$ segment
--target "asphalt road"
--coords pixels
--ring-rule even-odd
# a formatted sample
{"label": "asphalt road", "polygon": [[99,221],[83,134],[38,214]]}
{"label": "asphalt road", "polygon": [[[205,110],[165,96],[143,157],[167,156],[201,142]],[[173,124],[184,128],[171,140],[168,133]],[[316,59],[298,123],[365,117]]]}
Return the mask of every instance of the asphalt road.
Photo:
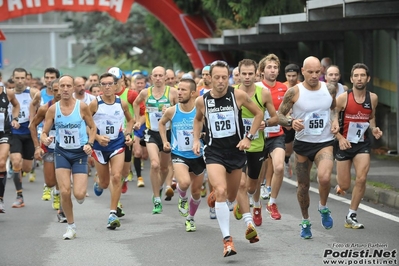
{"label": "asphalt road", "polygon": [[[136,188],[136,179],[129,183],[129,191],[121,197],[126,216],[121,219],[121,227],[114,231],[106,229],[109,207],[109,193],[107,189],[100,198],[95,196],[92,190],[92,177],[89,181],[88,191],[90,195],[81,206],[74,201],[75,221],[77,228],[77,238],[70,241],[62,240],[67,225],[57,222],[56,211],[51,208],[51,203],[41,200],[43,181],[42,168],[38,168],[36,182],[29,183],[27,177],[23,180],[25,207],[20,209],[11,209],[15,196],[14,185],[11,179],[8,180],[5,194],[6,214],[0,214],[0,266],[23,265],[61,266],[66,265],[152,265],[156,266],[183,265],[322,265],[331,265],[336,260],[343,259],[341,265],[376,265],[381,259],[390,260],[386,265],[398,265],[396,250],[399,246],[399,210],[364,202],[358,212],[358,218],[366,227],[362,230],[345,229],[343,223],[349,207],[347,198],[332,195],[328,203],[334,219],[334,228],[326,230],[322,227],[320,215],[317,211],[318,201],[318,193],[311,192],[310,216],[312,224],[313,240],[304,240],[299,237],[301,217],[299,206],[297,202],[295,183],[286,178],[277,201],[282,217],[280,221],[271,220],[263,207],[263,225],[257,228],[260,238],[259,243],[251,244],[244,238],[245,226],[244,221],[236,221],[232,214],[230,219],[231,231],[238,254],[227,258],[222,257],[223,246],[221,233],[216,219],[210,221],[206,199],[202,201],[196,216],[197,232],[185,233],[184,218],[179,215],[177,208],[177,195],[169,202],[163,201],[163,214],[152,215],[151,189],[147,170],[143,171],[146,187]],[[368,258],[355,257],[356,251],[362,252]]]}

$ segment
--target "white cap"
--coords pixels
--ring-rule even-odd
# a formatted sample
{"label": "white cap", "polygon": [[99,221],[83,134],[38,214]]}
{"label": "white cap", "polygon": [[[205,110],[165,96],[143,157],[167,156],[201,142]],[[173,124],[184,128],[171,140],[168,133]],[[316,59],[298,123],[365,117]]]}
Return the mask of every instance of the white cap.
{"label": "white cap", "polygon": [[115,76],[119,79],[122,78],[122,71],[117,67],[113,67],[109,69],[108,72],[109,73],[113,74]]}

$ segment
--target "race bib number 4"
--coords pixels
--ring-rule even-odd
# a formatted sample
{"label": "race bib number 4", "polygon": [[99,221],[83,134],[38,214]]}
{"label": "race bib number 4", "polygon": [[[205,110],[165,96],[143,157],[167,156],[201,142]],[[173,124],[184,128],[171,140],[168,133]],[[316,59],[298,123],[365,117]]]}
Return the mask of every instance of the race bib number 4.
{"label": "race bib number 4", "polygon": [[367,122],[350,122],[348,128],[347,136],[347,140],[352,143],[364,142],[364,134],[368,128],[369,127],[369,123]]}

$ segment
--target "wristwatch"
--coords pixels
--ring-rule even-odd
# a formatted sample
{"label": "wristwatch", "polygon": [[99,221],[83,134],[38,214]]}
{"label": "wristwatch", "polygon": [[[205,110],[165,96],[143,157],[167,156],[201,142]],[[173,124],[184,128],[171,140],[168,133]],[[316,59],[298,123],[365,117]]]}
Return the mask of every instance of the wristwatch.
{"label": "wristwatch", "polygon": [[17,122],[20,120],[18,119],[20,118],[16,117],[12,119],[15,120]]}
{"label": "wristwatch", "polygon": [[289,118],[287,122],[287,124],[290,128],[292,125],[292,123],[293,119],[291,118]]}
{"label": "wristwatch", "polygon": [[85,143],[91,147],[93,147],[94,144],[90,142]]}
{"label": "wristwatch", "polygon": [[253,136],[250,132],[247,132],[245,136],[247,138],[251,141],[254,140],[255,136],[254,138],[254,134]]}

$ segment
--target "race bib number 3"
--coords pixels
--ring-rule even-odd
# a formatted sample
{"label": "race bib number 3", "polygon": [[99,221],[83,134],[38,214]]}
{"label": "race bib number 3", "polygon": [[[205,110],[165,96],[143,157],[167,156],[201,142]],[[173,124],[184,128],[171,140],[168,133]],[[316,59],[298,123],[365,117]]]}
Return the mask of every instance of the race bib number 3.
{"label": "race bib number 3", "polygon": [[178,150],[181,151],[188,151],[192,150],[193,142],[193,132],[189,130],[177,130],[177,138]]}
{"label": "race bib number 3", "polygon": [[352,143],[364,142],[364,134],[368,128],[369,127],[369,123],[367,122],[350,122],[348,128],[347,136],[347,140]]}
{"label": "race bib number 3", "polygon": [[324,112],[317,112],[313,113],[305,119],[305,127],[304,131],[305,135],[321,135],[329,119],[328,116],[328,112],[322,111]]}

